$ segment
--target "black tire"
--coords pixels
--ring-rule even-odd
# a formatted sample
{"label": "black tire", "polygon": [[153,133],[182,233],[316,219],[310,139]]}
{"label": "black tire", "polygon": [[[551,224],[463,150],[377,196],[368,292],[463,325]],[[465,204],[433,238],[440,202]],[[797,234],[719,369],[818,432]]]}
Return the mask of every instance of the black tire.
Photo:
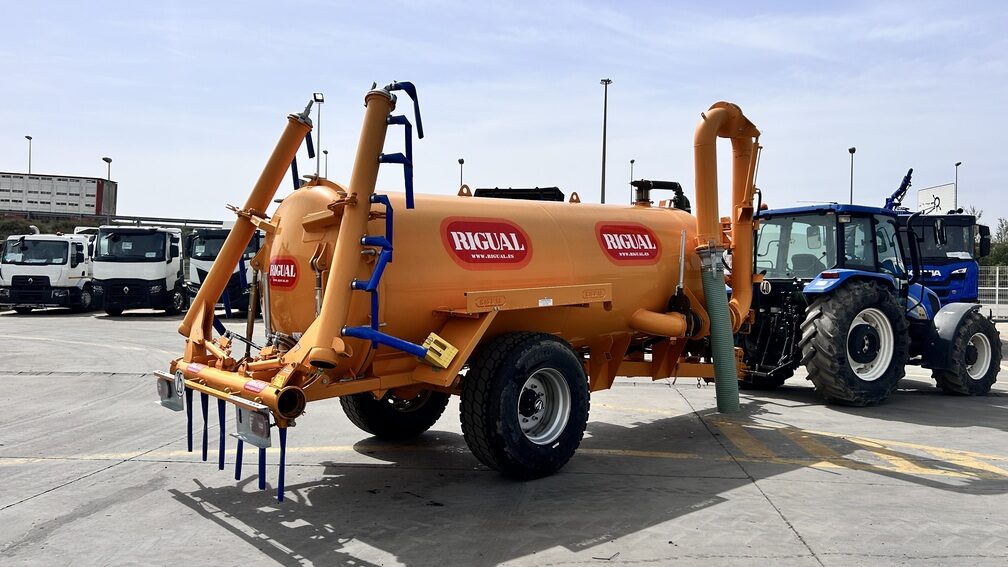
{"label": "black tire", "polygon": [[[993,323],[976,310],[966,315],[956,332],[952,346],[952,367],[947,369],[936,369],[931,373],[938,385],[945,393],[963,395],[986,395],[996,381],[1002,359],[1000,336]],[[986,368],[982,367],[984,360],[988,361]],[[982,352],[986,347],[986,357]]]}
{"label": "black tire", "polygon": [[[808,377],[827,401],[845,405],[862,406],[881,403],[894,391],[905,374],[905,367],[909,357],[908,325],[904,312],[893,293],[881,284],[868,281],[853,281],[827,295],[816,298],[809,307],[801,329],[802,363],[807,367]],[[852,361],[860,367],[857,371],[852,366]]]}
{"label": "black tire", "polygon": [[82,289],[80,298],[77,303],[71,308],[73,312],[81,313],[90,311],[93,307],[93,292],[90,285],[87,285]]}
{"label": "black tire", "polygon": [[33,308],[29,307],[15,307],[14,309],[17,314],[24,315],[28,314],[32,312]]}
{"label": "black tire", "polygon": [[172,289],[165,311],[169,315],[177,315],[185,309],[186,299],[186,294],[183,288],[178,286]]}
{"label": "black tire", "polygon": [[106,307],[105,310],[106,314],[110,316],[120,316],[123,312],[123,308],[113,307]]}
{"label": "black tire", "polygon": [[460,409],[461,425],[465,440],[473,454],[486,466],[518,479],[531,479],[550,475],[565,465],[579,446],[586,427],[589,410],[588,380],[580,360],[569,344],[554,336],[541,333],[509,333],[492,339],[472,357],[468,374],[463,378]]}
{"label": "black tire", "polygon": [[384,440],[402,440],[415,438],[432,427],[444,412],[449,399],[448,394],[425,389],[412,399],[400,399],[389,392],[380,400],[376,400],[372,394],[366,393],[355,394],[341,397],[340,401],[345,413],[352,423],[364,431]]}

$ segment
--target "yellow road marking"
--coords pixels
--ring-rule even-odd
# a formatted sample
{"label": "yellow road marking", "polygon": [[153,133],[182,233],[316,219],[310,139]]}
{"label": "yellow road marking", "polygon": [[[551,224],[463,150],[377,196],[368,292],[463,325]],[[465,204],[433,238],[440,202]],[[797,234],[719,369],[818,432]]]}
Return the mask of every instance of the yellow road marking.
{"label": "yellow road marking", "polygon": [[776,454],[760,441],[746,430],[743,426],[736,422],[731,420],[718,418],[719,419],[709,419],[709,421],[717,427],[731,442],[736,447],[743,452],[744,456],[762,459],[771,459],[776,457]]}
{"label": "yellow road marking", "polygon": [[850,460],[835,451],[821,442],[812,434],[803,430],[788,426],[777,430],[806,452],[815,457],[822,459],[819,464],[836,464],[841,463],[845,466],[850,463]]}
{"label": "yellow road marking", "polygon": [[935,474],[935,471],[941,469],[931,469],[922,467],[913,461],[897,452],[881,444],[858,438],[848,438],[848,440],[857,445],[867,449],[879,458],[889,463],[897,471],[909,474]]}

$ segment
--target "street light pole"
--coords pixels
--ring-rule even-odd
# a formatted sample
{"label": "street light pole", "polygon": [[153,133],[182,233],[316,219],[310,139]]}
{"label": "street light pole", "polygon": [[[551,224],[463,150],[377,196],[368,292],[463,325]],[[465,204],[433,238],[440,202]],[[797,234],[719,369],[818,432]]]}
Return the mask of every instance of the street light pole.
{"label": "street light pole", "polygon": [[328,150],[323,150],[325,165],[324,163],[325,169],[325,178],[328,179]]}
{"label": "street light pole", "polygon": [[957,203],[958,178],[958,168],[963,162],[959,161],[954,164],[955,168],[954,194],[953,210],[958,208]]}
{"label": "street light pole", "polygon": [[31,175],[31,166],[32,144],[32,136],[26,134],[25,137],[29,142],[28,163],[28,174]]}
{"label": "street light pole", "polygon": [[609,78],[600,79],[600,84],[602,84],[604,88],[604,100],[603,123],[602,156],[601,189],[601,196],[600,200],[603,205],[605,202],[605,191],[606,155],[607,121],[607,91],[608,87],[612,82]]}
{"label": "street light pole", "polygon": [[856,151],[856,147],[850,147],[848,150],[850,154],[851,158],[850,167],[850,204],[853,204],[853,181],[854,159],[854,155]]}
{"label": "street light pole", "polygon": [[107,181],[111,181],[110,171],[111,169],[111,165],[112,159],[109,157],[103,157],[102,159],[107,165]]}
{"label": "street light pole", "polygon": [[463,157],[458,159],[459,169],[459,185],[460,189],[463,184],[463,169],[464,161]]}

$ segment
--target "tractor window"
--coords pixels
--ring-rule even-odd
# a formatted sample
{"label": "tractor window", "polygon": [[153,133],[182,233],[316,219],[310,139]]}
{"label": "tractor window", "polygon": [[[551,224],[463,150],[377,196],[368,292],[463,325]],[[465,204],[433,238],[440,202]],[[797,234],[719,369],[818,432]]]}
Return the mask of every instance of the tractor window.
{"label": "tractor window", "polygon": [[848,269],[861,269],[874,272],[876,269],[875,240],[871,225],[873,220],[869,217],[848,217],[849,221],[844,224],[844,238],[845,260],[844,267]]}
{"label": "tractor window", "polygon": [[906,275],[897,238],[897,228],[895,220],[884,216],[876,216],[876,248],[878,253],[879,267],[880,271],[887,273],[899,279],[904,279]]}
{"label": "tractor window", "polygon": [[836,264],[835,216],[831,215],[810,214],[806,215],[772,217],[760,221],[760,228],[757,242],[756,267],[757,272],[765,272],[767,277],[811,279]]}

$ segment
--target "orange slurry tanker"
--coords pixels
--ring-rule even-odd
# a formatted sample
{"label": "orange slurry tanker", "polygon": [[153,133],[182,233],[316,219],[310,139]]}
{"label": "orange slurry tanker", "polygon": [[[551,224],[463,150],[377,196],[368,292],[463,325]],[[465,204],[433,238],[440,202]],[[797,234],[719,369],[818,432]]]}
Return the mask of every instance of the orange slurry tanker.
{"label": "orange slurry tanker", "polygon": [[[348,418],[366,432],[387,440],[415,437],[430,428],[444,411],[450,395],[461,395],[461,426],[469,448],[485,465],[519,479],[553,474],[571,458],[582,438],[588,417],[590,392],[610,388],[616,376],[714,378],[719,411],[738,409],[738,361],[732,335],[750,318],[754,182],[759,132],[734,104],[719,102],[704,113],[695,134],[696,216],[670,206],[651,206],[648,183],[639,184],[633,206],[585,204],[572,195],[570,203],[474,198],[464,186],[457,196],[416,195],[412,191],[411,122],[393,113],[400,90],[412,97],[418,136],[423,136],[415,89],[411,83],[395,83],[367,92],[362,130],[349,183],[345,186],[316,176],[282,200],[271,217],[265,212],[310,128],[309,110],[293,115],[243,208],[234,207],[237,220],[178,331],[187,338],[184,354],[156,376],[162,406],[189,411],[189,446],[192,451],[192,392],[200,392],[204,419],[203,456],[206,460],[208,399],[217,398],[221,432],[219,468],[224,468],[224,415],[227,404],[236,405],[236,477],[240,477],[243,442],[259,447],[260,488],[264,487],[265,450],[276,426],[280,448],[278,497],[282,499],[286,433],[310,402],[338,396]],[[260,296],[267,341],[263,347],[253,344],[251,314],[246,337],[227,331],[214,317],[214,307],[255,230],[266,233],[265,243],[253,261],[253,296]],[[733,149],[733,210],[730,219],[718,217],[716,138],[730,138]],[[406,193],[376,194],[375,183],[381,164],[403,164],[406,174]],[[383,154],[388,127],[402,125],[406,135],[405,153]],[[733,250],[732,297],[729,302],[721,259],[724,249]]]}

